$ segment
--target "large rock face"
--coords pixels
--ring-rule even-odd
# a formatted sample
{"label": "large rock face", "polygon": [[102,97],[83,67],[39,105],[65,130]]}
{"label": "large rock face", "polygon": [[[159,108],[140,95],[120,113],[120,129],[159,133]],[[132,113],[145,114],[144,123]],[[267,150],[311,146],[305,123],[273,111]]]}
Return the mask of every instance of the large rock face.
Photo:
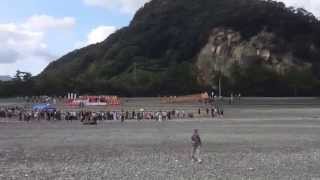
{"label": "large rock face", "polygon": [[196,65],[198,69],[198,79],[202,85],[203,84],[213,86],[215,85],[213,80],[217,74],[217,72],[221,73],[225,76],[231,78],[230,69],[232,65],[236,63],[242,66],[247,66],[253,63],[258,63],[255,61],[259,61],[265,66],[271,69],[276,73],[280,74],[284,74],[292,68],[305,69],[312,67],[311,63],[304,62],[294,57],[291,51],[284,50],[280,50],[277,42],[282,41],[275,34],[263,31],[247,40],[243,39],[240,33],[227,28],[214,28],[211,33],[208,42],[201,50],[197,58]]}
{"label": "large rock face", "polygon": [[[283,3],[259,0],[152,0],[137,12],[129,26],[121,29],[101,43],[77,50],[66,55],[51,64],[36,78],[35,89],[43,94],[63,94],[69,91],[76,91],[80,93],[95,93],[146,96],[164,94],[186,94],[200,91],[215,85],[217,72],[222,72],[224,77],[228,79],[228,87],[224,86],[227,90],[239,90],[246,91],[247,95],[281,95],[271,89],[264,92],[272,83],[286,86],[277,89],[283,89],[282,95],[290,94],[292,87],[301,87],[304,93],[306,85],[311,85],[307,93],[314,92],[320,78],[320,35],[320,28],[319,21],[311,14],[301,9],[286,8]],[[303,71],[309,72],[299,78],[294,78],[297,71],[303,75]],[[242,70],[235,69],[233,64],[238,64]],[[304,83],[307,79],[312,79],[312,82]],[[290,76],[286,76],[289,72]]]}

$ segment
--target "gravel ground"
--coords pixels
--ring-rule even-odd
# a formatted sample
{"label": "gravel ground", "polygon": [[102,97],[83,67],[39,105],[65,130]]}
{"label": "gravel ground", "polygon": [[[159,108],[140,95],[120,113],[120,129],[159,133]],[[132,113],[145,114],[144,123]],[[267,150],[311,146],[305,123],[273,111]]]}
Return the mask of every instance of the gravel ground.
{"label": "gravel ground", "polygon": [[[320,180],[320,108],[316,104],[311,107],[304,105],[295,105],[294,107],[273,104],[269,106],[256,108],[252,105],[226,107],[226,116],[224,120],[200,119],[166,122],[160,123],[147,121],[137,122],[127,122],[122,125],[118,122],[102,122],[95,126],[84,126],[77,122],[70,123],[62,122],[37,122],[26,123],[9,120],[0,119],[0,179],[7,180],[67,179],[84,180],[101,179],[138,180],[189,180],[197,179],[201,180],[224,179],[237,180],[246,179],[316,180]],[[203,141],[202,156],[203,164],[192,163],[190,159],[190,137],[194,128],[198,128]]]}

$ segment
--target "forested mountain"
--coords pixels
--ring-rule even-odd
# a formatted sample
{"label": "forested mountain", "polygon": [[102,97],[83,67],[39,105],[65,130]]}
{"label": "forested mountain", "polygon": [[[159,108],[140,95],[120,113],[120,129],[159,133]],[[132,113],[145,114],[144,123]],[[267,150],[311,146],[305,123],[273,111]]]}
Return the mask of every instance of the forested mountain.
{"label": "forested mountain", "polygon": [[[84,93],[114,94],[129,96],[147,96],[175,94],[186,94],[216,87],[218,80],[222,78],[224,93],[239,92],[245,95],[260,96],[269,96],[318,95],[320,75],[320,25],[318,20],[310,13],[302,9],[289,8],[280,2],[256,0],[152,0],[137,12],[130,24],[114,33],[103,42],[74,51],[53,62],[38,76],[32,80],[32,88],[28,88],[32,94],[62,95],[69,91]],[[15,85],[2,87],[2,92],[7,91]],[[28,93],[24,91],[15,93]]]}

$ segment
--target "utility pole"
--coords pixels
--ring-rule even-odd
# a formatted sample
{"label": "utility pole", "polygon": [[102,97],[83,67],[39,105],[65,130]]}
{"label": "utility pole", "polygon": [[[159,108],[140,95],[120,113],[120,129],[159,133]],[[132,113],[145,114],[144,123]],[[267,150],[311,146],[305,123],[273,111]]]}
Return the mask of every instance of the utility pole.
{"label": "utility pole", "polygon": [[137,69],[136,66],[136,62],[134,62],[134,81],[136,84],[137,78],[137,71],[136,73]]}
{"label": "utility pole", "polygon": [[221,96],[222,94],[221,79],[221,70],[218,71],[220,71],[219,74],[219,98],[223,97]]}
{"label": "utility pole", "polygon": [[219,74],[218,84],[219,88],[218,86],[219,90],[219,98],[223,97],[222,96],[222,74],[223,76],[222,69],[222,62],[223,64],[222,58],[218,57],[217,56],[216,69],[218,69],[218,76]]}
{"label": "utility pole", "polygon": [[137,65],[135,61],[134,64],[134,95],[136,98],[136,93],[137,79]]}
{"label": "utility pole", "polygon": [[212,54],[212,58],[216,57],[215,58],[215,62],[214,67],[215,65],[215,71],[219,71],[217,72],[219,77],[218,76],[219,80],[218,78],[218,84],[219,98],[223,97],[222,96],[222,66],[224,62],[223,62],[221,57],[215,55],[217,55],[217,54],[215,49],[211,49]]}

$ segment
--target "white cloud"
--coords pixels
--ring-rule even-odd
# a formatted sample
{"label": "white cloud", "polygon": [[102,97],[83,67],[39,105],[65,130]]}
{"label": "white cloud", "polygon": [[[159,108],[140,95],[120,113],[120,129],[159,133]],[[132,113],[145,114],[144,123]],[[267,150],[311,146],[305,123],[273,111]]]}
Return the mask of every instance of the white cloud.
{"label": "white cloud", "polygon": [[92,6],[100,7],[110,9],[118,9],[122,12],[124,13],[128,13],[132,14],[133,13],[145,4],[145,3],[151,1],[149,0],[83,0],[85,4]]}
{"label": "white cloud", "polygon": [[22,26],[27,29],[38,30],[57,29],[68,29],[74,27],[76,23],[76,21],[73,17],[69,17],[57,18],[51,16],[45,15],[36,15],[29,17],[25,23]]}
{"label": "white cloud", "polygon": [[18,23],[0,24],[0,75],[8,74],[11,75],[18,69],[25,71],[29,71],[35,74],[39,73],[48,63],[56,58],[56,56],[51,54],[45,42],[46,40],[46,31],[54,29],[54,30],[72,28],[75,24],[75,19],[67,17],[59,19],[45,15],[36,15],[29,18],[23,23]]}
{"label": "white cloud", "polygon": [[316,17],[320,17],[320,1],[318,0],[277,0],[283,2],[288,6],[292,6],[298,8],[303,8],[313,13]]}
{"label": "white cloud", "polygon": [[80,48],[91,44],[95,44],[103,41],[109,36],[117,30],[117,28],[113,26],[99,26],[90,31],[90,32],[87,37],[87,40],[85,41],[80,41],[75,44],[75,48]]}
{"label": "white cloud", "polygon": [[19,59],[23,58],[32,54],[37,56],[38,52],[42,52],[46,50],[46,45],[43,41],[43,37],[44,37],[42,32],[36,32],[27,30],[22,28],[17,25],[13,24],[0,24],[0,47],[1,49],[0,54],[1,60],[0,58],[0,63],[14,63]]}
{"label": "white cloud", "polygon": [[91,31],[88,36],[88,44],[94,44],[100,42],[101,42],[106,39],[106,38],[117,30],[116,27],[112,26],[100,26],[96,28]]}
{"label": "white cloud", "polygon": [[18,60],[17,62],[10,64],[0,64],[0,75],[8,75],[12,76],[15,75],[17,69],[18,70],[24,71],[26,72],[30,72],[34,75],[37,75],[43,69],[48,65],[48,60],[47,62],[44,58],[35,56],[30,56],[26,57],[22,60]]}
{"label": "white cloud", "polygon": [[3,47],[5,48],[0,48],[0,63],[12,63],[13,60],[14,62],[18,60],[17,59],[19,58],[19,53],[16,51],[12,49],[8,48],[7,48]]}

